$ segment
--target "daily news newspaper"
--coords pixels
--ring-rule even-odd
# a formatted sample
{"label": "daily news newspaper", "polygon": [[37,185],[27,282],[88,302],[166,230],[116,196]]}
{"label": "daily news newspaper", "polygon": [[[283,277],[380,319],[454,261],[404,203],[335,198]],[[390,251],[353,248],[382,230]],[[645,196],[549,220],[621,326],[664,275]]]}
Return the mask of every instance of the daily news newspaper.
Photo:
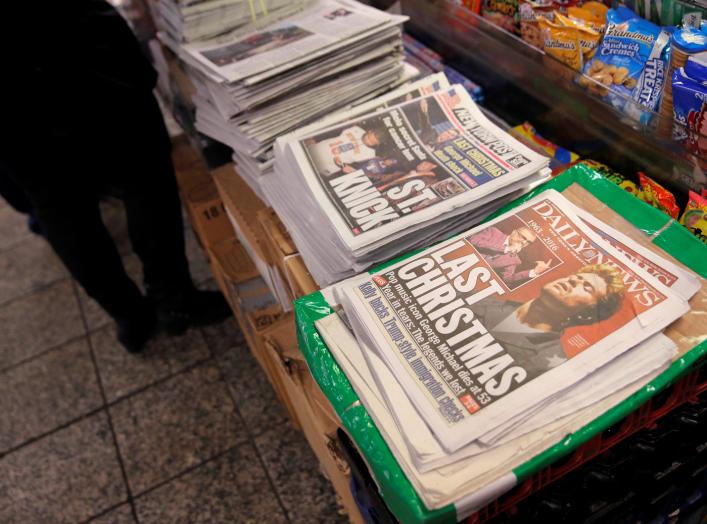
{"label": "daily news newspaper", "polygon": [[553,191],[547,191],[522,206],[494,220],[370,276],[344,290],[346,313],[360,320],[356,336],[369,337],[445,449],[452,452],[570,386],[664,327],[690,309],[686,301],[651,277],[594,234],[572,210],[565,198]]}
{"label": "daily news newspaper", "polygon": [[656,260],[656,255],[646,248],[635,242],[623,234],[598,220],[591,214],[575,206],[574,210],[587,225],[599,236],[620,252],[626,257],[664,285],[671,288],[683,298],[688,301],[700,288],[700,282],[694,274],[663,258]]}
{"label": "daily news newspaper", "polygon": [[386,24],[394,25],[402,23],[406,18],[385,13],[351,0],[317,0],[310,8],[257,31],[239,37],[229,37],[208,43],[187,45],[184,49],[189,57],[228,82],[234,82],[257,75],[259,81],[333,51],[363,40]]}
{"label": "daily news newspaper", "polygon": [[547,165],[548,159],[530,150],[488,120],[460,85],[342,123],[304,138],[292,147],[294,158],[315,197],[331,220],[341,239],[354,250],[421,223],[431,223],[446,217],[453,209],[485,203],[484,197],[501,197],[503,189],[537,173]]}

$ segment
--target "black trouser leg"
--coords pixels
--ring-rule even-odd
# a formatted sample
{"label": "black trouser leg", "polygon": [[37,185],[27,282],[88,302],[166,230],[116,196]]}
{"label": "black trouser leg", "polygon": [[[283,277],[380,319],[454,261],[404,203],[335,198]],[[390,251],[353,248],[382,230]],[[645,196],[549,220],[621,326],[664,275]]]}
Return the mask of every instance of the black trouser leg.
{"label": "black trouser leg", "polygon": [[72,275],[91,297],[95,300],[116,320],[131,319],[143,313],[145,309],[144,299],[138,287],[126,274],[121,258],[113,241],[103,223],[100,215],[98,194],[70,190],[62,191],[55,187],[45,191],[31,190],[29,194],[35,209],[36,214],[46,238]]}
{"label": "black trouser leg", "polygon": [[26,214],[32,214],[33,209],[30,201],[23,188],[18,185],[9,175],[5,167],[0,164],[0,196],[2,196],[12,208],[21,213]]}
{"label": "black trouser leg", "polygon": [[171,144],[158,105],[152,94],[148,93],[140,105],[140,121],[134,124],[150,137],[149,146],[141,149],[134,159],[132,175],[116,179],[116,185],[121,191],[126,208],[130,238],[134,250],[142,262],[146,287],[150,296],[158,302],[166,302],[179,299],[184,292],[190,290],[192,286],[186,254],[181,206],[174,170],[171,159]]}

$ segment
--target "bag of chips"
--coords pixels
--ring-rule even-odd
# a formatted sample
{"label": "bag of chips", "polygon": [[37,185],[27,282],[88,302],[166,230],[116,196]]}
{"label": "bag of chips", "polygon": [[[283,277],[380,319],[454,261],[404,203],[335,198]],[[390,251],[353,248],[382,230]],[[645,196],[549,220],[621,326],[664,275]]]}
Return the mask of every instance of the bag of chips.
{"label": "bag of chips", "polygon": [[551,22],[541,17],[538,21],[543,41],[543,49],[547,54],[556,58],[576,71],[581,71],[583,62],[583,57],[580,44],[580,30],[575,26],[567,26]]}
{"label": "bag of chips", "polygon": [[703,195],[701,196],[694,192],[689,191],[689,199],[684,212],[679,222],[684,225],[687,229],[705,243],[707,243],[707,191],[702,190]]}
{"label": "bag of chips", "polygon": [[557,12],[555,14],[555,22],[566,27],[576,27],[578,30],[578,36],[583,57],[583,61],[589,61],[594,55],[601,39],[601,34],[597,31],[588,25]]}
{"label": "bag of chips", "polygon": [[603,33],[606,24],[606,7],[596,2],[589,2],[588,4],[597,4],[603,6],[605,9],[603,12],[594,10],[587,8],[587,3],[580,7],[570,7],[567,11],[567,17],[571,19],[572,21],[581,25],[586,26],[600,33]]}
{"label": "bag of chips", "polygon": [[606,178],[628,192],[638,197],[640,191],[636,183],[610,168],[604,164],[594,160],[588,159],[579,161],[580,164],[584,164],[603,175]]}
{"label": "bag of chips", "polygon": [[520,28],[521,38],[525,41],[534,46],[541,49],[543,48],[543,41],[540,28],[538,22],[538,18],[545,18],[552,21],[554,17],[553,10],[553,3],[549,0],[538,1],[526,0],[521,0],[519,4]]}
{"label": "bag of chips", "polygon": [[678,218],[680,210],[676,203],[674,195],[669,191],[643,173],[639,171],[640,185],[640,192],[638,196],[645,202],[662,211],[674,219]]}

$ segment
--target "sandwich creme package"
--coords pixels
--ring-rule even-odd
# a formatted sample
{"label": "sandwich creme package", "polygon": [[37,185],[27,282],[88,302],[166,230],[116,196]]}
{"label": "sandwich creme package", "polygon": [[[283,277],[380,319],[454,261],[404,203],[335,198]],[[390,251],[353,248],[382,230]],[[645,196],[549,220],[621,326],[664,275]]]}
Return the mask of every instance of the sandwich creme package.
{"label": "sandwich creme package", "polygon": [[[584,73],[607,87],[602,93],[611,104],[638,120],[647,121],[652,114],[640,110],[632,101],[651,112],[657,109],[666,79],[670,34],[654,24],[638,17],[633,11],[624,7],[608,10],[605,35],[593,59],[584,65]],[[582,83],[587,84],[586,78]]]}

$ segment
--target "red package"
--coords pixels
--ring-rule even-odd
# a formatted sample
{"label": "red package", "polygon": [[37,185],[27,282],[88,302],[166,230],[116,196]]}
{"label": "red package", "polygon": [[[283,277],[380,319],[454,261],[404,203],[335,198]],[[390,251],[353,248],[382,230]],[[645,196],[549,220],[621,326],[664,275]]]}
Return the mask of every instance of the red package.
{"label": "red package", "polygon": [[703,188],[701,191],[701,195],[703,198],[707,198],[707,188]]}
{"label": "red package", "polygon": [[641,191],[638,197],[650,204],[654,207],[662,211],[674,219],[678,218],[680,210],[676,203],[674,195],[643,173],[639,172]]}

